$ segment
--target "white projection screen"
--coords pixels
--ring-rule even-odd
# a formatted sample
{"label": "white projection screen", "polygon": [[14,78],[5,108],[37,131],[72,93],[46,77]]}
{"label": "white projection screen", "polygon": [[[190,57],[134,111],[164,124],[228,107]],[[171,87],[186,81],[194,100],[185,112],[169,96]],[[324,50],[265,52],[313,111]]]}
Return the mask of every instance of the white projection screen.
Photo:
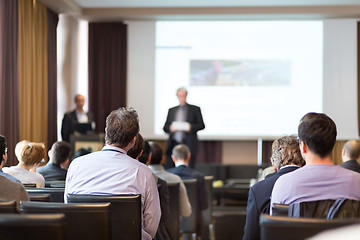
{"label": "white projection screen", "polygon": [[[331,88],[325,86],[324,72],[326,68],[325,63],[336,65],[336,59],[331,62],[324,59],[327,50],[333,47],[326,45],[327,28],[330,32],[339,30],[329,28],[334,24],[321,21],[223,21],[217,22],[207,21],[135,22],[128,22],[129,47],[128,54],[128,104],[139,111],[141,126],[141,133],[147,138],[160,139],[167,136],[162,129],[169,108],[178,104],[176,93],[177,87],[186,87],[189,93],[187,102],[200,106],[206,126],[205,130],[199,132],[200,138],[217,140],[246,139],[273,139],[279,136],[296,133],[299,120],[306,113],[311,111],[328,113],[338,125],[336,114],[332,107],[326,107],[326,98],[332,99],[331,94],[325,92],[338,87],[334,78]],[[356,124],[352,124],[350,129],[340,138],[348,138],[356,136],[357,132]],[[351,75],[347,77],[351,89],[358,86],[352,82],[357,78]],[[350,110],[357,108],[356,103]],[[344,43],[348,48],[349,43]]]}

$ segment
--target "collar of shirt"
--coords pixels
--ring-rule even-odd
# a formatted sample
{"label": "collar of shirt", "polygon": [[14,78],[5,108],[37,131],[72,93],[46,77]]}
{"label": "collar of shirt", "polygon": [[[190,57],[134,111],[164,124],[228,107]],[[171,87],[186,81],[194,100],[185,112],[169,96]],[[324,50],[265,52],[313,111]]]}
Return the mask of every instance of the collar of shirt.
{"label": "collar of shirt", "polygon": [[279,170],[283,169],[284,168],[291,167],[295,167],[299,168],[300,167],[294,164],[292,165],[288,165],[282,166]]}
{"label": "collar of shirt", "polygon": [[174,165],[176,165],[176,167],[182,166],[182,165],[186,166],[185,163],[179,163]]}
{"label": "collar of shirt", "polygon": [[152,165],[149,165],[149,168],[155,171],[161,171],[165,170],[164,166],[160,164],[156,164]]}
{"label": "collar of shirt", "polygon": [[102,150],[112,150],[120,152],[124,154],[128,154],[127,153],[124,149],[111,145],[107,145],[103,147]]}

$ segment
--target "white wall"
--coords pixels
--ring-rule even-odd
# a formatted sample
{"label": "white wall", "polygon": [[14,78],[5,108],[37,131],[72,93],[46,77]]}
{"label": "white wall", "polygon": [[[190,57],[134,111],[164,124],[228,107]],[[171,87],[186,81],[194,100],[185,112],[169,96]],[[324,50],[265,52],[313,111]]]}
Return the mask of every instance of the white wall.
{"label": "white wall", "polygon": [[[57,88],[58,102],[57,106],[58,126],[58,139],[61,140],[61,122],[65,112],[72,110],[75,107],[74,102],[74,96],[77,94],[83,94],[87,100],[88,94],[88,23],[77,19],[70,15],[60,14],[57,30]],[[88,105],[86,101],[84,108],[86,111]]]}
{"label": "white wall", "polygon": [[324,88],[323,92],[324,104],[324,112],[330,116],[334,120],[337,125],[338,135],[338,140],[345,140],[354,138],[358,138],[357,95],[357,19],[340,19],[338,20],[324,20],[324,49]]}

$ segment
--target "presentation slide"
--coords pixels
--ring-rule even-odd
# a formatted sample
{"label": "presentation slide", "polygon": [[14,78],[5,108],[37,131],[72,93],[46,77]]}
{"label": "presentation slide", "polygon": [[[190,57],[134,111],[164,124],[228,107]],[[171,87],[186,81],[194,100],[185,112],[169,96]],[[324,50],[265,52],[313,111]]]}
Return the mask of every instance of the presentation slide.
{"label": "presentation slide", "polygon": [[163,128],[169,108],[179,104],[176,95],[176,88],[185,87],[188,91],[187,103],[200,106],[206,127],[199,135],[213,139],[224,138],[222,139],[255,138],[260,137],[269,139],[287,134],[296,134],[299,121],[302,116],[308,112],[323,112],[323,21],[257,21],[185,22],[181,21],[163,22],[156,22],[155,45],[155,96],[154,131],[155,135],[164,135]]}

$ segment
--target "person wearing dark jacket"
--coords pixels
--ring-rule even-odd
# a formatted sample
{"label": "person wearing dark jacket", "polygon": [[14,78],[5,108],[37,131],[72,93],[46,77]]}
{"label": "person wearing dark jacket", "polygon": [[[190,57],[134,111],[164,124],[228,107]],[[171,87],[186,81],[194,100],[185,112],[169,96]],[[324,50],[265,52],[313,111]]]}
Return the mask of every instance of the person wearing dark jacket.
{"label": "person wearing dark jacket", "polygon": [[163,128],[164,131],[169,134],[169,137],[166,151],[167,157],[165,164],[166,169],[174,167],[174,164],[171,158],[172,151],[175,146],[179,144],[184,144],[189,147],[191,153],[191,157],[188,164],[191,169],[195,167],[196,156],[198,151],[198,141],[197,132],[205,128],[205,126],[201,112],[200,107],[193,105],[188,104],[186,100],[188,92],[185,88],[179,88],[176,93],[179,101],[179,105],[169,109],[166,121]]}
{"label": "person wearing dark jacket", "polygon": [[59,141],[61,142],[56,142],[53,144],[51,149],[48,154],[49,154],[50,159],[48,163],[44,166],[37,168],[37,172],[38,172],[44,176],[46,182],[47,181],[65,181],[67,172],[67,169],[70,163],[70,158],[71,148],[70,146],[67,142],[63,141]]}
{"label": "person wearing dark jacket", "polygon": [[190,157],[191,157],[190,149],[184,144],[180,144],[173,148],[172,154],[172,158],[176,166],[177,167],[168,169],[166,170],[177,175],[182,179],[196,179],[197,183],[198,201],[197,200],[198,208],[197,231],[201,236],[201,231],[203,220],[202,215],[202,211],[208,209],[208,197],[206,193],[206,190],[204,176],[203,174],[193,169],[188,167]]}
{"label": "person wearing dark jacket", "polygon": [[343,167],[350,170],[360,173],[360,165],[357,161],[358,158],[359,160],[360,152],[360,142],[355,140],[350,140],[346,142],[342,150],[342,157],[343,163],[340,165]]}
{"label": "person wearing dark jacket", "polygon": [[[79,94],[75,96],[74,100],[76,107],[73,111],[67,112],[64,116],[62,121],[61,132],[62,140],[68,142],[70,142],[70,135],[74,134],[76,130],[77,131],[82,133],[86,133],[86,131],[89,131],[94,130],[94,121],[93,114],[90,112],[85,112],[83,108],[85,103],[85,97]],[[91,124],[91,129],[79,129],[79,122],[80,124],[84,124],[88,123]]]}
{"label": "person wearing dark jacket", "polygon": [[271,161],[276,168],[277,172],[273,175],[257,183],[250,188],[247,207],[246,223],[244,233],[243,240],[253,240],[260,239],[260,235],[259,216],[263,213],[269,214],[270,210],[270,199],[273,187],[276,181],[280,176],[293,171],[304,165],[305,162],[301,155],[297,138],[294,136],[285,136],[273,141]]}

